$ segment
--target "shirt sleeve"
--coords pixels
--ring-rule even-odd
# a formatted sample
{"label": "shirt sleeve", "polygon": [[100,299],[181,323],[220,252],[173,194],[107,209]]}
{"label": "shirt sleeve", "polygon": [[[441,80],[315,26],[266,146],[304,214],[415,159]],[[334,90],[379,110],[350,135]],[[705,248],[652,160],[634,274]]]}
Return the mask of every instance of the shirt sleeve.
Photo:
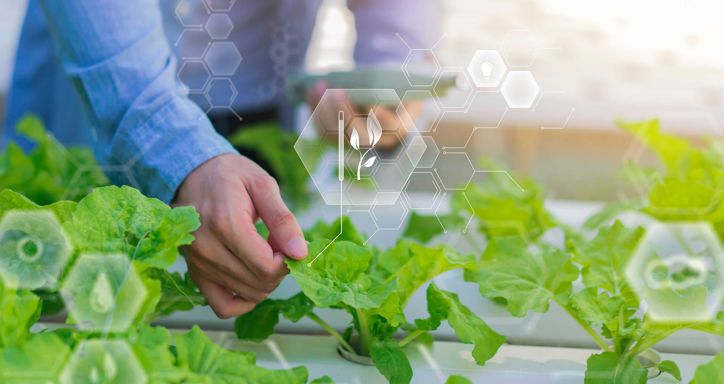
{"label": "shirt sleeve", "polygon": [[205,115],[185,94],[175,75],[175,62],[163,31],[161,14],[157,3],[144,0],[101,0],[97,1],[75,0],[39,0],[65,71],[82,101],[84,111],[92,123],[94,148],[100,163],[107,167],[109,177],[115,183],[137,186],[146,194],[168,202],[172,200],[178,187],[189,173],[208,159],[224,153],[234,152],[233,147],[217,133]]}
{"label": "shirt sleeve", "polygon": [[409,52],[408,47],[426,49],[431,48],[441,36],[442,5],[441,0],[347,0],[348,7],[354,15],[357,37],[354,53],[355,62],[359,65],[386,64],[399,64],[405,60]]}

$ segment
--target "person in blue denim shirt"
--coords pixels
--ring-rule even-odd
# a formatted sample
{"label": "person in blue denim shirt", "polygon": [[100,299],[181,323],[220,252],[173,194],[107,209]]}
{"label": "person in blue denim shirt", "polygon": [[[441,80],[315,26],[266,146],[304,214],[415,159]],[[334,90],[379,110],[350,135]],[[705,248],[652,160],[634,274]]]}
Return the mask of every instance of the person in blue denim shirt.
{"label": "person in blue denim shirt", "polygon": [[[26,148],[30,145],[12,131],[15,124],[26,112],[40,115],[57,139],[66,144],[90,145],[114,184],[130,184],[148,195],[176,205],[194,205],[200,213],[202,225],[195,235],[197,240],[184,250],[190,275],[219,317],[225,318],[245,313],[275,289],[287,272],[283,257],[301,259],[307,255],[307,246],[299,225],[282,200],[275,180],[254,162],[239,154],[217,130],[207,116],[187,95],[177,78],[175,57],[164,34],[161,12],[157,2],[145,0],[30,0],[18,48],[3,141],[14,140]],[[283,104],[282,95],[278,93],[255,99],[249,90],[267,79],[266,51],[260,54],[253,48],[270,24],[285,23],[284,17],[300,18],[298,34],[306,51],[319,2],[312,0],[304,13],[294,9],[302,2],[295,0],[266,0],[262,2],[243,1],[236,5],[237,19],[245,16],[252,19],[277,14],[267,22],[236,26],[236,44],[242,47],[246,62],[258,66],[242,70],[234,79],[241,96],[234,109],[244,114]],[[433,25],[414,18],[398,24],[399,6],[419,8],[431,20],[439,18],[436,1],[423,2],[406,0],[391,5],[381,0],[350,0],[348,4],[358,17],[357,32],[371,34],[367,45],[358,43],[355,58],[358,62],[392,61],[404,59],[407,50],[392,54],[384,39],[396,39],[395,32],[419,37],[418,44],[431,44],[427,36],[435,35]],[[257,234],[254,223],[262,219],[271,230],[268,242]],[[304,51],[295,59],[294,67],[301,68],[304,56]],[[216,116],[220,124],[229,119]]]}

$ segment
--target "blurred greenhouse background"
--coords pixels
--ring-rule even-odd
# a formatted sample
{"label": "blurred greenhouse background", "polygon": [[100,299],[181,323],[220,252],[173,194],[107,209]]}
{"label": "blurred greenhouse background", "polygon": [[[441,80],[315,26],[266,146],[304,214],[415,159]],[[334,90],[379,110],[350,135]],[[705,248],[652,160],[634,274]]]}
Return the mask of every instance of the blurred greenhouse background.
{"label": "blurred greenhouse background", "polygon": [[[659,117],[665,130],[701,139],[724,135],[724,52],[721,48],[724,32],[720,18],[724,11],[724,3],[716,0],[685,2],[674,0],[583,2],[572,0],[527,0],[514,2],[487,0],[444,0],[444,33],[435,47],[411,47],[433,50],[444,71],[463,71],[476,49],[496,49],[501,52],[509,68],[530,70],[534,73],[541,90],[536,106],[529,110],[509,110],[499,92],[477,92],[465,87],[448,95],[447,104],[470,106],[459,111],[450,111],[437,115],[431,104],[426,124],[433,125],[436,141],[442,149],[463,147],[471,159],[487,157],[507,165],[520,174],[530,175],[540,180],[556,198],[590,200],[613,200],[636,192],[621,175],[620,167],[628,161],[648,161],[629,136],[615,129],[614,119],[634,120]],[[320,71],[352,67],[351,48],[355,40],[352,15],[345,9],[343,0],[326,0],[318,16],[319,20],[307,61],[308,71]],[[5,99],[9,84],[15,46],[25,7],[24,0],[10,0],[0,3],[0,99]],[[173,13],[178,0],[162,0],[169,37],[173,42],[181,28]],[[438,167],[454,169],[460,164],[441,162]],[[0,105],[0,120],[3,115],[3,101]]]}

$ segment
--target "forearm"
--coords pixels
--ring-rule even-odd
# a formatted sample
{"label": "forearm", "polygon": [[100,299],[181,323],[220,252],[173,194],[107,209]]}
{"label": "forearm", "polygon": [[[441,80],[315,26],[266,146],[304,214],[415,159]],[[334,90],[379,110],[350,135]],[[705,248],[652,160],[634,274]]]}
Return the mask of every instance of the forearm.
{"label": "forearm", "polygon": [[217,135],[207,118],[183,93],[175,76],[175,63],[162,29],[161,16],[156,3],[140,0],[113,1],[53,0],[40,0],[66,73],[83,101],[83,109],[90,119],[94,129],[95,151],[114,183],[134,185],[147,194],[169,202],[184,177],[204,161],[221,153],[233,151],[232,147],[222,138]]}

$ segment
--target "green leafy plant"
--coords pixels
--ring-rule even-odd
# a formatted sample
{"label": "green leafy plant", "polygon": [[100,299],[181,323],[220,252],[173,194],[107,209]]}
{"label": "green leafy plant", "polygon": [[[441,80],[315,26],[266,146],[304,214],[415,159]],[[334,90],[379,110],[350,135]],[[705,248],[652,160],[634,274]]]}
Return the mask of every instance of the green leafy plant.
{"label": "green leafy plant", "polygon": [[[57,298],[57,292],[48,289],[37,292],[0,285],[0,381],[28,380],[55,381],[72,353],[84,342],[95,340],[122,340],[127,342],[151,382],[158,383],[301,383],[307,382],[307,371],[304,367],[275,371],[256,366],[253,354],[225,349],[215,344],[197,327],[184,334],[171,334],[164,328],[147,326],[153,319],[177,310],[187,310],[206,303],[189,277],[167,271],[178,256],[178,247],[190,243],[199,224],[198,213],[191,207],[170,208],[158,200],[146,197],[133,188],[108,186],[96,189],[78,202],[64,201],[41,207],[20,194],[9,190],[0,191],[0,218],[12,210],[28,211],[44,210],[54,213],[73,245],[73,255],[60,282],[61,286],[75,263],[86,255],[126,255],[137,272],[146,291],[145,299],[129,328],[123,331],[96,330],[73,326],[33,333],[30,328],[39,320],[46,298]],[[91,380],[100,374],[94,369],[83,380]],[[107,364],[103,375],[118,372]],[[78,319],[69,316],[68,323],[74,326]],[[16,257],[4,254],[0,257]]]}
{"label": "green leafy plant", "polygon": [[[533,204],[518,201],[523,207],[519,210],[540,212],[535,215],[516,215],[528,236],[490,231],[486,228],[479,228],[487,241],[487,246],[476,266],[465,271],[465,280],[478,283],[482,295],[504,305],[513,316],[522,317],[530,311],[546,312],[552,304],[560,306],[587,332],[602,351],[588,358],[585,382],[589,384],[602,383],[646,383],[650,371],[668,374],[681,381],[680,370],[673,361],[660,361],[651,348],[678,331],[688,329],[724,336],[724,312],[711,322],[661,323],[653,321],[627,282],[624,271],[644,233],[644,228],[630,228],[617,221],[611,222],[619,212],[635,209],[661,220],[690,220],[707,221],[717,228],[722,238],[722,208],[721,194],[724,190],[722,157],[707,149],[698,149],[682,139],[661,133],[656,120],[623,126],[631,131],[658,154],[665,166],[664,171],[650,172],[651,190],[644,200],[618,203],[588,220],[587,228],[599,228],[595,237],[591,238],[559,224],[566,235],[565,247],[560,249],[543,241],[539,235],[556,224],[539,201]],[[479,194],[480,200],[467,199],[474,213],[476,206],[493,207],[503,198],[512,203],[515,199],[500,189],[487,184],[488,193]],[[709,375],[715,367],[701,368]],[[453,212],[461,212],[453,201]],[[529,220],[528,217],[541,217],[545,220]],[[488,219],[493,213],[482,216],[483,221]]]}
{"label": "green leafy plant", "polygon": [[37,117],[29,116],[22,119],[17,126],[16,131],[25,136],[35,144],[34,150],[27,154],[14,142],[9,143],[0,156],[0,189],[11,189],[22,194],[38,204],[48,204],[62,200],[71,200],[76,201],[87,194],[94,187],[107,185],[108,181],[101,169],[97,164],[91,151],[85,148],[66,148],[55,140],[53,136],[46,131],[41,121]]}
{"label": "green leafy plant", "polygon": [[[343,230],[341,238],[332,243],[328,239],[333,238],[340,227],[339,221],[328,226],[320,222],[306,234],[312,240],[309,247],[310,255],[321,255],[315,262],[286,260],[291,273],[303,291],[286,300],[265,300],[252,311],[238,318],[236,324],[236,334],[240,339],[260,341],[270,336],[281,315],[294,323],[305,316],[315,322],[337,339],[342,353],[370,358],[379,371],[392,383],[409,383],[413,373],[404,349],[415,340],[431,340],[428,332],[438,328],[444,319],[452,327],[461,342],[474,344],[472,355],[477,363],[483,364],[494,355],[505,339],[459,301],[457,294],[440,289],[434,282],[427,287],[427,303],[429,318],[407,322],[404,309],[412,294],[434,277],[449,270],[470,267],[475,260],[470,256],[459,255],[447,247],[427,247],[403,240],[390,249],[382,250],[364,244],[365,237],[358,232],[347,218],[340,218]],[[314,312],[314,308],[330,308],[342,310],[352,315],[352,323],[344,333],[339,333]],[[399,330],[406,334],[400,340],[395,337]]]}

